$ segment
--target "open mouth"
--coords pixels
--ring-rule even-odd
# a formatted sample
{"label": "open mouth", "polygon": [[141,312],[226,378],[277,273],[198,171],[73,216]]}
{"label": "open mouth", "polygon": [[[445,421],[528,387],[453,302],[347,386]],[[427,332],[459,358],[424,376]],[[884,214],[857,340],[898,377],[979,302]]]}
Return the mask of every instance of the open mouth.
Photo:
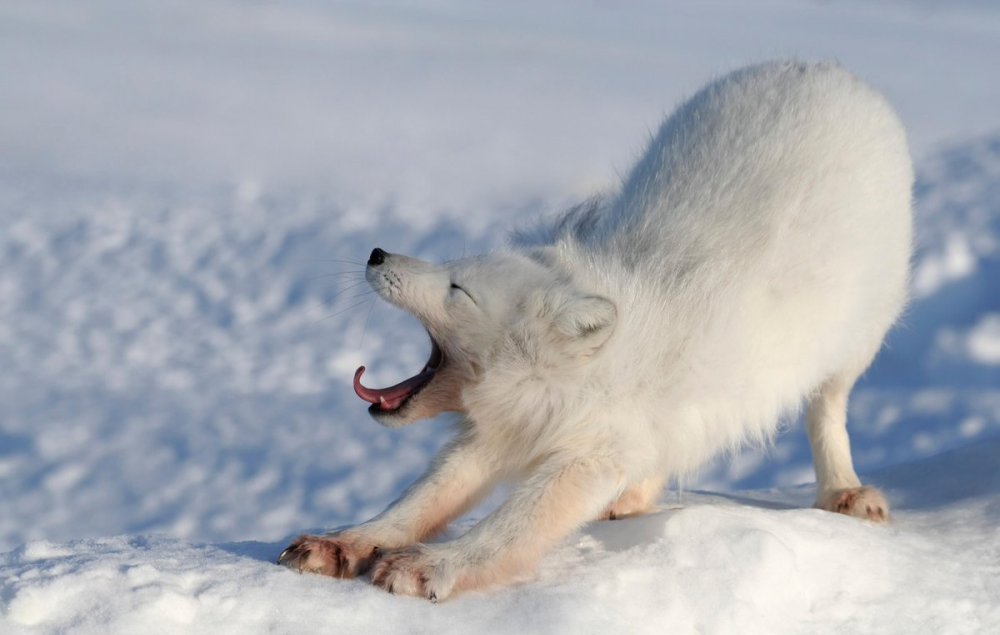
{"label": "open mouth", "polygon": [[366,369],[362,366],[358,368],[355,374],[353,386],[356,393],[363,400],[370,403],[369,412],[373,414],[391,414],[400,410],[417,394],[429,384],[443,364],[444,356],[436,341],[431,337],[432,350],[428,361],[419,373],[391,387],[379,389],[369,388],[362,385],[360,380]]}

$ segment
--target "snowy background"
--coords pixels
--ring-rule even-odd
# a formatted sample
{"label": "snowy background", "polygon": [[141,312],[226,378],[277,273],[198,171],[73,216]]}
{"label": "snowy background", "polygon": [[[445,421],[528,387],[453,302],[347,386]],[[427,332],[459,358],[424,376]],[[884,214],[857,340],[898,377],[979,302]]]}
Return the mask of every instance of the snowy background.
{"label": "snowy background", "polygon": [[[752,623],[763,632],[869,631],[982,632],[1000,628],[1000,28],[1000,8],[989,1],[818,2],[785,0],[666,3],[293,2],[95,1],[85,3],[0,1],[0,554],[0,631],[166,632],[308,632],[322,625],[352,630],[541,631],[726,632]],[[422,366],[429,346],[417,323],[367,294],[359,273],[372,246],[438,261],[502,245],[509,230],[616,184],[665,114],[712,76],[753,61],[789,55],[837,59],[887,94],[909,130],[917,170],[918,239],[912,306],[852,398],[851,423],[857,468],[887,489],[897,514],[889,530],[809,511],[812,472],[805,435],[795,421],[767,452],[749,451],[707,468],[649,518],[593,525],[548,558],[534,583],[433,607],[381,594],[360,583],[336,583],[268,566],[288,537],[304,529],[356,523],[379,511],[419,474],[450,432],[447,418],[389,432],[371,421],[349,385],[354,367],[366,363],[372,384],[390,384]]]}

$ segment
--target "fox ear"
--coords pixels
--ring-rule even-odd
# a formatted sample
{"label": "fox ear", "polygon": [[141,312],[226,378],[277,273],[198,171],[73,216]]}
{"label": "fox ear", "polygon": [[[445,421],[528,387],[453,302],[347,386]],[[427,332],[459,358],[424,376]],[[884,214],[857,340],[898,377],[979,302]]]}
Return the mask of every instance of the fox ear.
{"label": "fox ear", "polygon": [[597,351],[607,340],[613,332],[617,319],[617,309],[611,301],[597,296],[577,296],[566,301],[558,310],[551,321],[557,333],[568,340],[571,352],[582,355],[588,355]]}

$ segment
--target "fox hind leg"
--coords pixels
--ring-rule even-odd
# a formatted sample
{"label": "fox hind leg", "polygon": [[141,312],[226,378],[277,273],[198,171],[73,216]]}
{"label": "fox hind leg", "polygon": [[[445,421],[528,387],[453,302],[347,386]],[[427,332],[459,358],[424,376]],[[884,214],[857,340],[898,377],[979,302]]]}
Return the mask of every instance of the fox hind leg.
{"label": "fox hind leg", "polygon": [[846,425],[848,396],[858,374],[851,374],[846,377],[834,377],[823,383],[819,390],[810,400],[806,420],[806,427],[812,452],[817,484],[817,494],[816,507],[830,511],[881,523],[889,520],[889,506],[883,494],[875,488],[862,485],[853,467],[849,438]]}

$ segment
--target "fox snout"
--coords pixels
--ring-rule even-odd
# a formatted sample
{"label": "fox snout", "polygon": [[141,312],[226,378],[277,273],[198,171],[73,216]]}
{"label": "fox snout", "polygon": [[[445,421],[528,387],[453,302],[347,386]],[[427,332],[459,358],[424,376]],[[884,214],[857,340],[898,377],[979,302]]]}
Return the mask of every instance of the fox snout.
{"label": "fox snout", "polygon": [[369,413],[380,423],[389,427],[397,427],[447,411],[462,412],[461,392],[468,379],[464,364],[455,362],[464,358],[454,355],[456,349],[441,346],[433,334],[448,331],[443,325],[449,324],[449,315],[444,306],[444,296],[447,292],[449,277],[447,268],[399,254],[392,254],[376,246],[371,252],[367,265],[366,277],[373,290],[384,300],[411,313],[424,324],[430,338],[431,350],[427,361],[421,370],[413,376],[387,388],[371,388],[361,382],[366,367],[357,368],[354,378],[354,390],[359,397],[370,404]]}
{"label": "fox snout", "polygon": [[411,313],[426,324],[433,321],[441,321],[443,317],[442,297],[448,288],[448,273],[447,268],[404,255],[387,252],[381,248],[377,247],[372,250],[367,263],[366,278],[373,290],[384,300]]}

